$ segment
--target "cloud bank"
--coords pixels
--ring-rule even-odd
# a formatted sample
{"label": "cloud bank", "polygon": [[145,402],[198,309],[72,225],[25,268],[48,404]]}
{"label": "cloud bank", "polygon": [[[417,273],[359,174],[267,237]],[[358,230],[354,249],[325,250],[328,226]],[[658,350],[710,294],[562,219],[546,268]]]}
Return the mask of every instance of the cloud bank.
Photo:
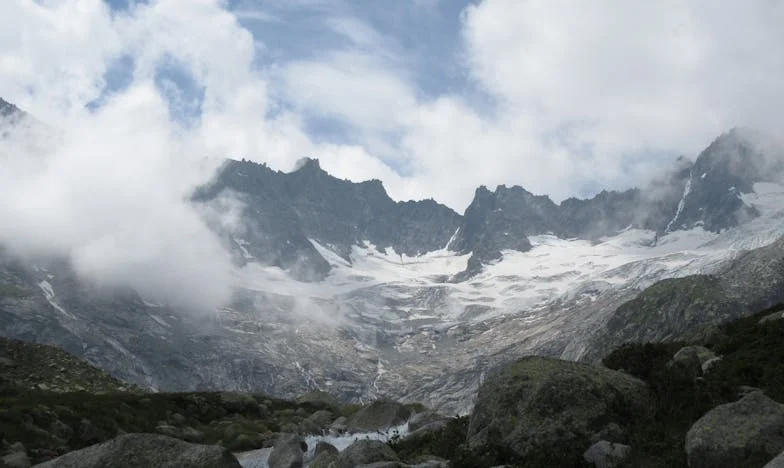
{"label": "cloud bank", "polygon": [[29,112],[51,129],[54,136],[27,141],[7,136],[0,148],[0,241],[25,254],[66,255],[87,278],[110,283],[128,282],[152,297],[167,291],[184,291],[175,300],[211,308],[225,300],[230,288],[230,262],[222,247],[187,200],[190,190],[206,180],[223,157],[248,158],[287,171],[303,156],[316,156],[333,175],[354,180],[381,179],[394,199],[434,198],[462,212],[478,185],[519,184],[534,192],[551,194],[555,199],[641,184],[681,154],[692,157],[722,131],[741,124],[776,134],[782,131],[777,116],[784,104],[784,52],[784,6],[776,2],[703,1],[680,3],[485,0],[477,2],[410,1],[383,10],[363,2],[310,0],[290,1],[152,0],[148,2],[104,2],[97,0],[0,1],[0,95]]}

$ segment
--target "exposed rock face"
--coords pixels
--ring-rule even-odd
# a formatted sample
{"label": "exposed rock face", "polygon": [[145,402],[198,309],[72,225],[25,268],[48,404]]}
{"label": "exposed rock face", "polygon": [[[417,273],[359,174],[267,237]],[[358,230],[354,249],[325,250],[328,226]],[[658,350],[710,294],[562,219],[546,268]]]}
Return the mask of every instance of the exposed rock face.
{"label": "exposed rock face", "polygon": [[0,98],[0,117],[5,118],[13,115],[20,114],[22,111],[14,105]]}
{"label": "exposed rock face", "polygon": [[106,442],[69,453],[48,462],[36,465],[37,468],[101,468],[113,466],[132,468],[148,468],[153,466],[164,468],[240,468],[240,464],[232,454],[222,447],[192,444],[161,435],[145,434],[126,434]]}
{"label": "exposed rock face", "polygon": [[199,190],[195,198],[199,203],[210,203],[227,196],[237,198],[246,205],[242,211],[246,228],[224,234],[234,246],[240,260],[253,259],[289,270],[297,277],[306,280],[318,280],[328,273],[330,266],[307,239],[313,239],[330,248],[348,260],[353,245],[364,245],[367,240],[379,248],[393,247],[396,252],[411,256],[443,248],[459,225],[461,217],[456,212],[432,200],[396,202],[389,197],[380,181],[375,180],[358,183],[337,179],[322,170],[317,160],[306,158],[290,173],[274,171],[267,166],[245,161],[228,161],[212,184]]}
{"label": "exposed rock face", "polygon": [[341,452],[336,461],[335,468],[353,468],[362,465],[378,462],[384,462],[391,461],[396,462],[400,460],[395,452],[386,444],[382,442],[373,440],[358,440]]}
{"label": "exposed rock face", "polygon": [[411,415],[411,410],[406,406],[394,401],[376,401],[358,411],[347,420],[347,427],[349,432],[362,432],[384,430],[405,423]]}
{"label": "exposed rock face", "polygon": [[759,215],[758,211],[745,205],[738,195],[753,192],[753,183],[769,179],[781,173],[781,165],[765,155],[752,140],[749,129],[734,129],[718,137],[709,147],[702,152],[691,169],[688,183],[684,191],[683,202],[668,227],[668,230],[687,229],[700,225],[711,231],[719,231],[742,223]]}
{"label": "exposed rock face", "polygon": [[784,301],[784,237],[766,246],[742,253],[737,258],[728,262],[713,275],[696,275],[659,281],[646,289],[634,299],[623,304],[611,314],[603,331],[596,336],[588,352],[582,359],[591,360],[606,355],[612,349],[626,342],[656,342],[668,340],[691,340],[698,338],[707,326],[742,317],[756,311],[765,309]]}
{"label": "exposed rock face", "polygon": [[291,434],[282,434],[277,440],[269,457],[269,468],[302,468],[303,462],[304,451],[307,447],[304,442],[299,436]]}
{"label": "exposed rock face", "polygon": [[616,426],[623,427],[632,415],[637,418],[645,417],[649,400],[648,391],[644,383],[623,373],[577,363],[537,357],[527,357],[507,366],[486,380],[480,389],[468,429],[469,446],[478,453],[501,449],[520,460],[531,460],[558,466],[579,466],[583,453],[591,444],[591,440],[617,430]]}
{"label": "exposed rock face", "polygon": [[784,405],[777,403],[760,392],[751,392],[736,402],[721,405],[708,412],[691,427],[686,436],[685,447],[690,468],[721,468],[731,466],[761,466],[784,449]]}

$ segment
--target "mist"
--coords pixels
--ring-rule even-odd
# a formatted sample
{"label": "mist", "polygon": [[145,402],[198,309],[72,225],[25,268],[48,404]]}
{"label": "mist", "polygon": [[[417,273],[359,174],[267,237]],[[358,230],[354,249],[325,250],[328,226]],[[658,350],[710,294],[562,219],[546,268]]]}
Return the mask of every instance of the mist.
{"label": "mist", "polygon": [[222,160],[201,157],[195,136],[173,123],[166,104],[153,86],[141,84],[113,98],[97,111],[84,110],[72,113],[55,128],[47,127],[29,117],[15,127],[3,129],[0,144],[0,220],[0,244],[13,254],[23,258],[66,258],[82,278],[99,286],[127,286],[135,288],[144,298],[198,310],[209,310],[226,303],[230,294],[231,259],[218,238],[205,224],[203,213],[189,201],[193,188],[208,181]]}

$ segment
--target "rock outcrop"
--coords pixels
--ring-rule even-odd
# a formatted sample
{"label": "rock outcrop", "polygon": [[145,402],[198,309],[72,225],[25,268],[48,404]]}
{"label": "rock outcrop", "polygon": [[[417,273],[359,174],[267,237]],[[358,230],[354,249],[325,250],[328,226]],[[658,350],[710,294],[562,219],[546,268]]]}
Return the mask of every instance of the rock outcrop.
{"label": "rock outcrop", "polygon": [[499,452],[502,459],[497,462],[513,462],[523,460],[542,463],[548,466],[578,466],[586,449],[595,441],[609,437],[617,439],[631,419],[645,417],[649,400],[648,388],[642,381],[618,371],[571,362],[537,357],[527,357],[505,367],[495,375],[489,377],[479,390],[475,408],[470,419],[468,434],[469,447],[477,454]]}
{"label": "rock outcrop", "polygon": [[760,392],[752,392],[735,402],[718,406],[707,413],[690,428],[686,436],[685,447],[690,468],[721,468],[731,466],[761,466],[784,450],[784,405],[778,403]]}

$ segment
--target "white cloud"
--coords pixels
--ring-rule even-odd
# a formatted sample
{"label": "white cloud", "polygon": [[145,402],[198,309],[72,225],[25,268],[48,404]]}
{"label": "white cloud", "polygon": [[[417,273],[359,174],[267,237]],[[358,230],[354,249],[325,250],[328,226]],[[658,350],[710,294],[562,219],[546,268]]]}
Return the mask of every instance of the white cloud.
{"label": "white cloud", "polygon": [[[306,115],[331,116],[348,124],[357,143],[392,167],[404,167],[403,177],[391,177],[379,168],[366,171],[384,179],[395,198],[419,198],[432,196],[460,210],[468,204],[476,185],[521,184],[533,192],[550,194],[557,200],[580,193],[589,187],[623,188],[641,184],[681,154],[693,157],[714,138],[732,126],[747,125],[775,133],[781,130],[776,116],[784,101],[782,56],[784,7],[775,2],[759,2],[751,6],[728,2],[613,2],[487,0],[468,6],[462,16],[465,66],[477,85],[495,102],[492,111],[476,109],[464,97],[445,90],[439,95],[424,96],[415,85],[414,76],[427,70],[410,70],[405,56],[366,24],[352,22],[353,45],[286,65],[281,76],[286,94]],[[357,46],[371,43],[375,46],[370,52]]]}
{"label": "white cloud", "polygon": [[[196,310],[211,310],[227,300],[231,285],[229,256],[188,199],[193,188],[209,179],[223,156],[249,151],[285,161],[295,159],[309,143],[299,130],[299,120],[285,113],[265,121],[271,109],[265,79],[253,66],[256,47],[254,39],[218,1],[163,0],[135,6],[126,13],[114,16],[97,0],[73,0],[47,3],[43,6],[20,0],[0,5],[0,18],[13,18],[18,30],[0,37],[0,94],[51,124],[54,134],[51,141],[21,142],[11,132],[0,144],[0,219],[0,242],[21,256],[52,255],[68,257],[84,279],[103,285],[130,285],[149,298],[166,300]],[[193,127],[181,128],[163,96],[186,100],[173,81],[162,80],[163,89],[156,88],[156,73],[162,63],[176,63],[204,92],[201,117]],[[130,85],[105,98],[100,109],[90,112],[84,106],[102,94],[107,66],[121,56],[129,56],[135,67]],[[41,30],[42,34],[20,33]]]}
{"label": "white cloud", "polygon": [[[231,13],[220,0],[156,0],[113,15],[100,0],[59,0],[46,3],[12,0],[0,4],[0,94],[61,131],[62,144],[46,150],[17,147],[4,141],[0,194],[4,200],[0,238],[30,252],[47,248],[71,257],[86,277],[122,280],[121,264],[151,293],[174,282],[205,291],[204,303],[216,304],[227,287],[225,256],[199,216],[183,199],[191,188],[207,178],[199,165],[226,156],[250,158],[287,171],[302,155],[321,157],[323,167],[338,177],[382,179],[394,199],[434,198],[462,211],[478,185],[521,184],[532,191],[564,198],[594,184],[615,187],[634,185],[667,162],[645,154],[694,155],[714,137],[731,126],[747,125],[779,133],[778,114],[784,103],[781,80],[784,8],[777,2],[672,2],[668,3],[486,0],[466,8],[461,23],[466,72],[492,104],[478,109],[474,97],[445,89],[424,93],[417,85],[419,76],[453,64],[410,59],[419,52],[402,38],[389,37],[352,13],[347,4],[319,1],[244,3]],[[310,53],[291,61],[240,25],[242,19],[262,28],[276,17],[291,23],[301,11],[330,12],[322,27],[349,40],[341,43],[314,44]],[[103,94],[108,66],[122,56],[134,62],[131,85],[107,97],[103,108],[92,114],[83,107]],[[170,80],[159,90],[154,81],[163,63],[176,65],[204,94],[195,101]],[[320,134],[318,142],[308,134],[309,119],[335,119],[348,129],[348,144]],[[162,95],[177,97],[185,110],[201,107],[193,125],[182,129]]]}
{"label": "white cloud", "polygon": [[768,2],[741,5],[735,2],[579,2],[575,1],[521,2],[510,0],[487,0],[466,10],[464,31],[470,66],[476,78],[510,110],[536,118],[542,130],[555,130],[572,123],[581,124],[575,138],[593,147],[596,158],[654,149],[679,150],[694,153],[711,138],[731,126],[743,124],[772,128],[772,111],[784,102],[784,93],[777,77],[784,71],[780,55],[784,34],[779,26],[784,18],[781,5]]}

